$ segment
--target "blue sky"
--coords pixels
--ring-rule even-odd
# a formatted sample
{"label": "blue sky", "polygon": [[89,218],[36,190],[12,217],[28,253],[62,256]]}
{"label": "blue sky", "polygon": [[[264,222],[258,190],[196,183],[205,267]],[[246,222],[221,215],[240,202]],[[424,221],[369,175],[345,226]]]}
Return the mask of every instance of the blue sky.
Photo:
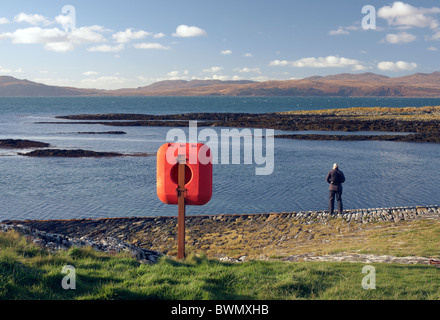
{"label": "blue sky", "polygon": [[[332,1],[258,0],[184,0],[140,1],[136,0],[100,1],[80,0],[22,1],[18,0],[0,3],[0,74],[55,85],[108,89],[144,86],[160,80],[190,79],[251,80],[260,81],[298,79],[315,75],[327,75],[347,72],[351,73],[372,72],[394,77],[412,73],[440,71],[440,3],[436,1],[380,1],[336,0]],[[374,20],[364,18],[374,13],[376,29],[366,29]],[[376,10],[362,13],[364,5],[369,5]],[[61,11],[67,4],[73,10]]]}

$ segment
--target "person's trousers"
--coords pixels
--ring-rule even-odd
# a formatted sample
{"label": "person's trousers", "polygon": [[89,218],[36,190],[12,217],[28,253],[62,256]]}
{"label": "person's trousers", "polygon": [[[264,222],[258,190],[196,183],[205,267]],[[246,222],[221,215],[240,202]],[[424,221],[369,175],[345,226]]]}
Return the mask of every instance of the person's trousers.
{"label": "person's trousers", "polygon": [[343,210],[342,197],[342,190],[340,191],[335,190],[337,191],[330,190],[329,193],[329,213],[332,214],[333,214],[334,211],[335,197],[337,202],[339,214],[342,214]]}

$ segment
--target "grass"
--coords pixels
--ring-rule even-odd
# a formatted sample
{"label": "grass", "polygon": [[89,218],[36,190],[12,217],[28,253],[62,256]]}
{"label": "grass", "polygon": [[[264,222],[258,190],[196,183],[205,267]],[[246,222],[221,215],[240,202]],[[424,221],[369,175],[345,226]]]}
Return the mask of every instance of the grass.
{"label": "grass", "polygon": [[[156,265],[141,264],[126,254],[107,254],[88,248],[75,248],[55,253],[50,253],[35,246],[15,232],[0,233],[0,299],[8,300],[15,299],[73,300],[146,299],[185,300],[249,300],[342,299],[346,300],[369,299],[414,299],[418,300],[433,299],[440,299],[439,269],[426,265],[409,265],[373,264],[376,270],[376,289],[366,290],[361,287],[362,279],[367,275],[362,273],[363,264],[357,263],[303,262],[296,263],[275,261],[253,261],[237,264],[224,263],[209,259],[203,255],[192,255],[182,262],[163,257]],[[66,275],[61,272],[65,265],[75,266],[76,276],[76,290],[64,290],[61,285],[63,279]]]}
{"label": "grass", "polygon": [[[309,254],[322,255],[340,253],[358,253],[382,255],[427,257],[440,260],[440,220],[432,220],[426,219],[391,222],[348,223],[340,218],[331,218],[324,223],[318,222],[306,224],[294,220],[279,218],[267,222],[249,220],[221,225],[216,224],[217,232],[202,232],[201,228],[210,229],[206,224],[195,230],[193,225],[188,228],[187,243],[192,245],[197,239],[197,246],[187,245],[188,252],[205,254],[209,257],[216,257],[224,255],[235,258],[245,255],[252,259],[283,257],[292,255]],[[159,251],[168,249],[170,255],[176,250],[170,250],[166,247],[157,247]]]}
{"label": "grass", "polygon": [[378,107],[358,107],[352,108],[332,109],[314,110],[308,111],[300,110],[280,112],[282,114],[312,115],[341,116],[371,119],[394,119],[398,118],[400,120],[426,120],[428,121],[440,119],[440,106],[428,106],[424,107],[410,107],[400,108]]}

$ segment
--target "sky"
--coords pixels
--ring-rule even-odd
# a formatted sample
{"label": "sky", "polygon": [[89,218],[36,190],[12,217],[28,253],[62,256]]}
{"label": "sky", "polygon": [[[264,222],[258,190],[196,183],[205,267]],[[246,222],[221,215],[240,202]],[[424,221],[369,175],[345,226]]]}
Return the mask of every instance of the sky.
{"label": "sky", "polygon": [[158,81],[203,79],[264,81],[298,79],[318,75],[371,72],[393,77],[420,72],[429,73],[440,70],[440,1],[412,1],[335,0],[331,1],[261,0],[142,0],[108,1],[73,0],[19,1],[21,0],[0,2],[0,74],[52,85],[105,89],[130,88],[145,86]]}

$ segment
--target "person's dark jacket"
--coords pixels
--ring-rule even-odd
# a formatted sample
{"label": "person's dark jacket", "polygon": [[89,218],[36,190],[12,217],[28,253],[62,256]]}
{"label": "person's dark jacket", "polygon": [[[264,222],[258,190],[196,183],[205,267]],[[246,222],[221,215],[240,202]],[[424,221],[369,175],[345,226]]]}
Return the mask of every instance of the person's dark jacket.
{"label": "person's dark jacket", "polygon": [[342,191],[342,185],[345,181],[345,177],[343,173],[343,172],[338,169],[332,169],[328,174],[326,180],[329,184],[329,190],[332,191]]}

